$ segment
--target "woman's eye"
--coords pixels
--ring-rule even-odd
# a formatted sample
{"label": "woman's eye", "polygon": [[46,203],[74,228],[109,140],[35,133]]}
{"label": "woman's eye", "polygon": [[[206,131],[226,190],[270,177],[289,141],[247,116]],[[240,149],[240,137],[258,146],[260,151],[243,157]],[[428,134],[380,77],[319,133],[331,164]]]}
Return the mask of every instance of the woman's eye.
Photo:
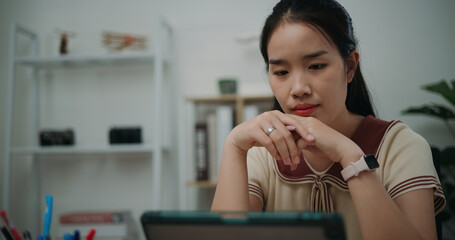
{"label": "woman's eye", "polygon": [[312,70],[318,70],[322,69],[327,65],[325,64],[312,64],[314,65],[310,65],[309,69]]}
{"label": "woman's eye", "polygon": [[287,74],[289,72],[285,71],[278,71],[274,72],[274,75],[281,76],[283,76]]}

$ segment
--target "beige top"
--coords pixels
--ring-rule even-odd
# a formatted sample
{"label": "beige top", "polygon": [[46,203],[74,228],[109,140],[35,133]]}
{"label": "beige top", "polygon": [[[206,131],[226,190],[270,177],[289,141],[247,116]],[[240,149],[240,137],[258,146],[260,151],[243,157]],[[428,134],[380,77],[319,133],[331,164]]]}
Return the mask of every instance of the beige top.
{"label": "beige top", "polygon": [[[313,169],[306,160],[300,163],[296,170],[292,171],[280,161],[276,161],[264,147],[253,147],[248,153],[247,161],[249,184],[249,193],[262,199],[265,211],[334,211],[340,213],[344,220],[347,235],[347,239],[361,239],[361,234],[355,210],[349,191],[348,186],[341,176],[340,172],[342,168],[340,164],[334,163],[326,171],[320,172]],[[435,214],[439,213],[445,206],[445,200],[439,180],[432,161],[431,149],[424,139],[404,124],[398,121],[388,122],[377,119],[368,115],[362,122],[351,139],[358,144],[366,154],[375,154],[380,167],[376,171],[385,188],[393,200],[402,194],[418,189],[433,188]]]}

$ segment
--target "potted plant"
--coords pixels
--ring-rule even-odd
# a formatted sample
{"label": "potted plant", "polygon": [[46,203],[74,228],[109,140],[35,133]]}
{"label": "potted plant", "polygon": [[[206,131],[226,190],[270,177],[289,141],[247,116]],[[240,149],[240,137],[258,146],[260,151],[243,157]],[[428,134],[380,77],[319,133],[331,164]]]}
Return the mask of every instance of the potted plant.
{"label": "potted plant", "polygon": [[[450,121],[455,120],[455,79],[451,80],[449,83],[443,79],[435,83],[426,84],[422,86],[422,89],[431,93],[438,94],[440,95],[450,103],[450,107],[440,104],[433,103],[410,107],[402,111],[403,114],[421,114],[442,120],[447,127],[451,135],[455,138],[455,129],[450,123]],[[441,171],[440,178],[446,199],[447,204],[444,210],[440,213],[441,221],[446,222],[454,215],[455,211],[455,146],[451,146],[444,149],[440,152],[440,161]],[[447,228],[453,232],[450,227],[446,225]]]}

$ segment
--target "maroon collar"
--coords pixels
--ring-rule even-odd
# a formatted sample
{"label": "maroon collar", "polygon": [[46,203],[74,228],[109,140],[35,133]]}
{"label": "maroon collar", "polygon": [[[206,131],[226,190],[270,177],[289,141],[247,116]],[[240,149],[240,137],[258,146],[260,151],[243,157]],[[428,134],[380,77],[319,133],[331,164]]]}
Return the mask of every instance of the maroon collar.
{"label": "maroon collar", "polygon": [[[398,121],[393,121],[389,122],[376,118],[371,115],[369,115],[364,118],[359,126],[354,133],[351,139],[362,149],[365,154],[376,154],[383,137],[390,125],[392,125]],[[295,181],[304,177],[309,174],[315,174],[307,164],[306,161],[301,161],[301,162],[294,171],[291,171],[289,166],[284,165],[283,161],[276,161],[277,165],[276,166],[279,171],[281,176],[289,180]],[[342,166],[338,163],[334,163],[326,173],[336,177],[343,181],[344,181],[341,175]]]}

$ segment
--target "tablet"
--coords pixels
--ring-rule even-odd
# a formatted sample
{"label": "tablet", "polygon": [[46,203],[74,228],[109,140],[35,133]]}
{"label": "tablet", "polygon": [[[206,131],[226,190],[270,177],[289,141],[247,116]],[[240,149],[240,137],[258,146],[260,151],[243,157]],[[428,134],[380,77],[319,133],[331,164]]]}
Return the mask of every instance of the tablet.
{"label": "tablet", "polygon": [[345,239],[345,233],[343,221],[340,215],[333,213],[284,212],[211,212],[189,211],[147,211],[142,214],[141,221],[146,238],[147,240],[210,240],[215,239],[219,240],[232,239],[291,240],[297,239],[328,240],[338,240]]}

